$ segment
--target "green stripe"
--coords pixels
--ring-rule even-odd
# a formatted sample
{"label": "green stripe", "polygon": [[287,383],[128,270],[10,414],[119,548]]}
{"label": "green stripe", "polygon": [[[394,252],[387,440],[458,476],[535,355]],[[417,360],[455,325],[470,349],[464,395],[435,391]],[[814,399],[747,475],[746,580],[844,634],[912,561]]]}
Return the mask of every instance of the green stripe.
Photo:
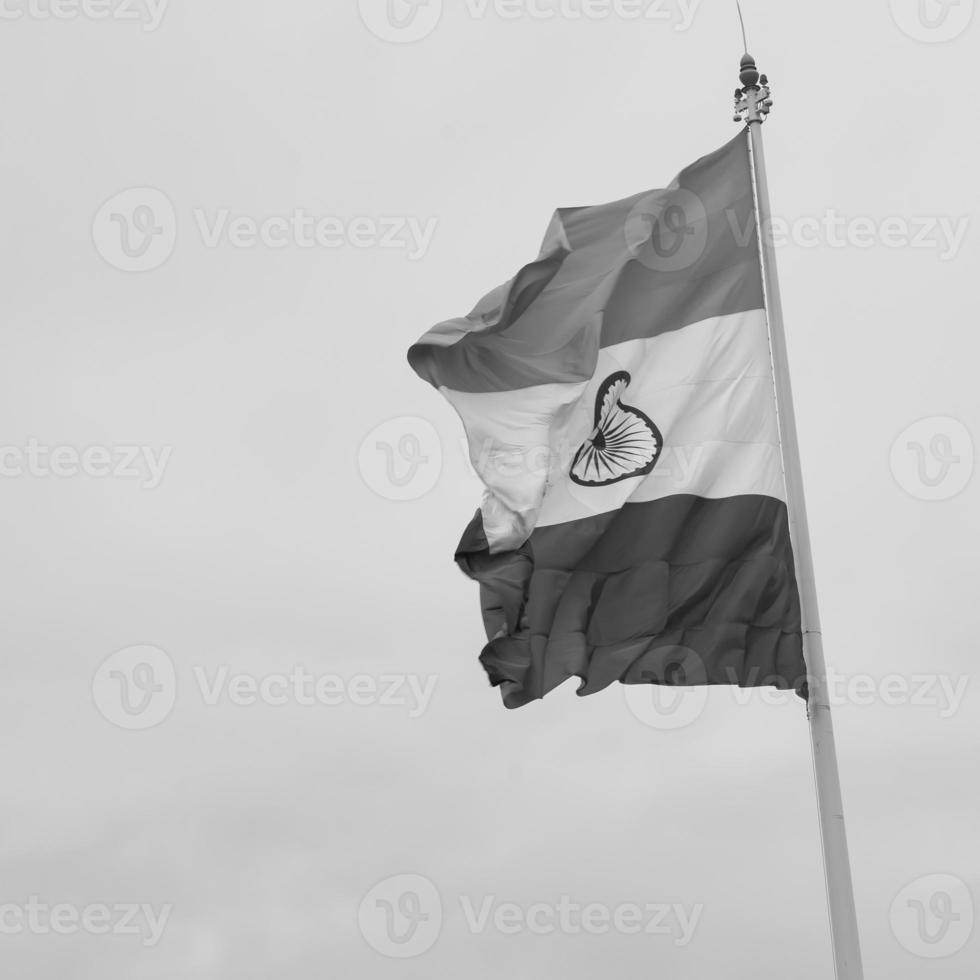
{"label": "green stripe", "polygon": [[[481,659],[493,685],[501,687],[505,705],[514,708],[540,698],[572,676],[582,678],[579,694],[591,694],[613,683],[730,684],[805,689],[799,602],[784,502],[755,494],[712,500],[686,494],[650,502],[627,505],[615,512],[536,530],[521,551],[493,557],[486,553],[479,514],[464,536],[456,557],[464,571],[479,582],[488,642]],[[700,658],[701,671],[686,665],[687,677],[677,671],[677,647],[685,647]]]}

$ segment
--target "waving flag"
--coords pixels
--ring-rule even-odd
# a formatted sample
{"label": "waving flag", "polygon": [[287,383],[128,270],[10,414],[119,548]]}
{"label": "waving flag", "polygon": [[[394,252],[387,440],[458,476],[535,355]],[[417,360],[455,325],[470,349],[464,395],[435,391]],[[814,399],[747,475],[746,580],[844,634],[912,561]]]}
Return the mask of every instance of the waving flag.
{"label": "waving flag", "polygon": [[463,420],[473,464],[486,486],[484,501],[456,551],[459,566],[479,584],[488,643],[480,660],[509,708],[540,698],[571,677],[580,677],[579,695],[599,691],[612,683],[729,684],[805,689],[799,602],[790,540],[748,147],[745,133],[683,171],[666,190],[649,191],[615,203],[556,211],[537,259],[481,301],[470,315],[434,326],[408,353],[413,369],[443,393]]}

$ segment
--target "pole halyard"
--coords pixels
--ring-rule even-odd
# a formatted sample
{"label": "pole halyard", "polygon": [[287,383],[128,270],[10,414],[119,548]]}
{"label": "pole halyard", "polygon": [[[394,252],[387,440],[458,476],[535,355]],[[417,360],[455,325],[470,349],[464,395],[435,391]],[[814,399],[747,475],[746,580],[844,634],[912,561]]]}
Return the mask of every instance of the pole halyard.
{"label": "pole halyard", "polygon": [[761,129],[773,103],[767,77],[759,74],[753,58],[747,54],[741,59],[740,85],[735,94],[735,122],[746,122],[755,188],[757,225],[759,234],[782,455],[786,486],[788,514],[801,602],[804,655],[807,667],[808,693],[808,712],[835,966],[836,980],[863,980],[863,971],[825,661],[819,615],[797,432],[794,412],[783,316],[771,227],[772,218]]}

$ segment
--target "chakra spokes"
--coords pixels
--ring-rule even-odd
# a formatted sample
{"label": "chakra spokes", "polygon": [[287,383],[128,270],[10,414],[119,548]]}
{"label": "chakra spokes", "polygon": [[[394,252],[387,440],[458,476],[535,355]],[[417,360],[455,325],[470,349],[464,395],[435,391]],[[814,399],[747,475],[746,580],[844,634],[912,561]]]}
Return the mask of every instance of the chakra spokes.
{"label": "chakra spokes", "polygon": [[594,430],[576,454],[569,473],[572,481],[583,486],[603,486],[650,473],[659,458],[663,443],[662,435],[653,422],[637,408],[624,404],[621,399],[632,378],[627,371],[619,371],[608,377],[599,388],[596,400]]}

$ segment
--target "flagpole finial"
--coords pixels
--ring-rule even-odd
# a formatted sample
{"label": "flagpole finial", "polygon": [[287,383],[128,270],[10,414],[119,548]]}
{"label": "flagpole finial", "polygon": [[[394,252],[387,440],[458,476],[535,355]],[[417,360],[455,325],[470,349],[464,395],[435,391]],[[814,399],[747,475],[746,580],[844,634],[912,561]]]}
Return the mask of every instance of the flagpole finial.
{"label": "flagpole finial", "polygon": [[735,90],[735,113],[733,117],[735,122],[748,124],[761,123],[768,115],[773,102],[767,76],[759,73],[754,58],[746,52],[741,59],[739,78],[742,85]]}
{"label": "flagpole finial", "polygon": [[759,80],[759,73],[754,58],[746,52],[743,56],[740,62],[740,81],[746,86],[756,84]]}

